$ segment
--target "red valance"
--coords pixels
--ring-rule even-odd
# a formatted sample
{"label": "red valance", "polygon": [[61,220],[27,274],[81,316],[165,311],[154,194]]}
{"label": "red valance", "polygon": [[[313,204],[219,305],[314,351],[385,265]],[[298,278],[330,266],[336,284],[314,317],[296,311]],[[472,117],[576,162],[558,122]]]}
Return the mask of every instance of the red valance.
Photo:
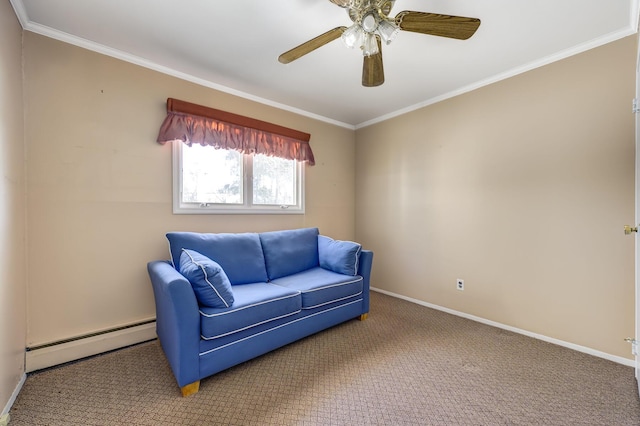
{"label": "red valance", "polygon": [[161,144],[175,140],[179,140],[190,146],[194,143],[211,146],[222,149],[231,149],[247,154],[255,153],[260,154],[315,164],[313,153],[309,144],[310,134],[305,133],[270,123],[215,109],[171,98],[167,100],[167,116],[161,126],[157,140]]}

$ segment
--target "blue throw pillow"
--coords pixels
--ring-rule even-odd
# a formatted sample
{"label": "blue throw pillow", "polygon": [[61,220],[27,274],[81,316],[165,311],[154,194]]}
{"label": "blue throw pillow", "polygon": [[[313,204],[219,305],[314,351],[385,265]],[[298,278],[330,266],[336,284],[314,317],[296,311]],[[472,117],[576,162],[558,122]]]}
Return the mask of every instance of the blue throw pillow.
{"label": "blue throw pillow", "polygon": [[318,245],[319,263],[322,268],[346,275],[357,276],[359,256],[361,251],[361,245],[355,242],[334,240],[326,236],[318,235]]}
{"label": "blue throw pillow", "polygon": [[192,286],[198,302],[202,305],[214,308],[228,308],[234,303],[234,297],[230,282],[225,272],[219,264],[196,251],[183,249],[180,258],[180,272],[188,279]]}

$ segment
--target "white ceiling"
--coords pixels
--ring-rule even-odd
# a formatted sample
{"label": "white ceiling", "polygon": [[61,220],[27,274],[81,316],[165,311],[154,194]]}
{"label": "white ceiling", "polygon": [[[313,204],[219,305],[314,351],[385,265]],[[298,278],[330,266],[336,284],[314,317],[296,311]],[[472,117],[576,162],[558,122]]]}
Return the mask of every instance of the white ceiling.
{"label": "white ceiling", "polygon": [[356,128],[447,98],[634,33],[637,25],[638,0],[397,0],[390,16],[404,10],[411,10],[480,18],[482,22],[476,34],[468,40],[463,41],[402,31],[391,45],[383,47],[385,82],[381,87],[361,87],[362,55],[336,40],[285,66],[276,60],[280,54],[334,27],[352,24],[345,10],[325,0],[10,0],[25,29],[106,54],[227,92],[347,127]]}

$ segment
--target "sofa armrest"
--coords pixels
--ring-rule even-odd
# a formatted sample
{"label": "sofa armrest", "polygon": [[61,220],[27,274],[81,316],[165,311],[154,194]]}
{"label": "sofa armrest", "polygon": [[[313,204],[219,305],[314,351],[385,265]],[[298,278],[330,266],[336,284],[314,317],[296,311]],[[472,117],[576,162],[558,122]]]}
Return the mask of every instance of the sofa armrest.
{"label": "sofa armrest", "polygon": [[361,250],[358,267],[358,275],[363,276],[363,290],[364,300],[363,298],[364,306],[364,312],[362,313],[367,313],[369,310],[369,298],[370,280],[372,265],[373,256],[373,252],[369,250]]}
{"label": "sofa armrest", "polygon": [[174,269],[168,261],[153,261],[148,263],[147,267],[153,288],[156,308],[156,331],[163,349],[180,387],[184,386],[199,380],[199,362],[200,322],[198,304],[191,285],[187,279]]}

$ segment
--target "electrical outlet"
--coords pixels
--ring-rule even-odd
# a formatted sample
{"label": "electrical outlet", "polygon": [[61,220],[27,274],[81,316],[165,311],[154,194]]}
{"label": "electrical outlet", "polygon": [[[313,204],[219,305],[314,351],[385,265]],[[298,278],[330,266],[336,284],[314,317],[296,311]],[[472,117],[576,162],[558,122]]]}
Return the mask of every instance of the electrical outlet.
{"label": "electrical outlet", "polygon": [[7,426],[9,423],[10,417],[8,413],[7,414],[0,416],[0,426]]}
{"label": "electrical outlet", "polygon": [[464,290],[464,280],[462,279],[457,279],[456,282],[456,289],[462,291]]}

